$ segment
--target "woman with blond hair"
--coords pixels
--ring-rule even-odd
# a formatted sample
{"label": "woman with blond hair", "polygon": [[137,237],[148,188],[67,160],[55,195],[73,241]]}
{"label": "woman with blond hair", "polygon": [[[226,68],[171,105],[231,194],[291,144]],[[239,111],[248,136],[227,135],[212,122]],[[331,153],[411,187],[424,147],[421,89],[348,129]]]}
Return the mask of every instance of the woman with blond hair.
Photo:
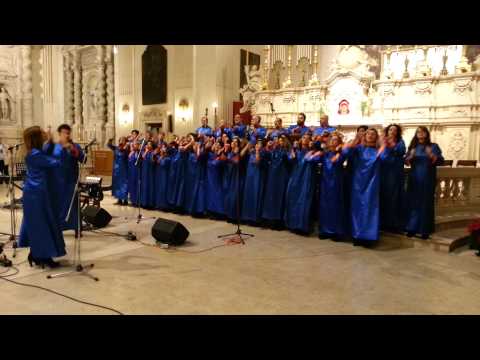
{"label": "woman with blond hair", "polygon": [[31,267],[33,263],[43,266],[47,265],[52,268],[59,266],[59,263],[52,259],[66,255],[64,240],[60,224],[58,222],[58,217],[53,208],[52,198],[48,191],[47,180],[48,182],[48,169],[60,168],[61,162],[53,157],[47,155],[41,150],[47,139],[47,134],[38,126],[34,126],[26,129],[23,134],[23,138],[27,153],[25,160],[27,171],[23,189],[23,216],[20,233],[19,242],[19,247],[30,247],[30,252],[27,258]]}
{"label": "woman with blond hair", "polygon": [[381,155],[385,149],[385,145],[380,146],[378,131],[374,128],[369,128],[366,132],[362,145],[359,138],[344,146],[343,154],[352,162],[353,167],[351,193],[350,195],[351,203],[350,221],[351,223],[351,234],[355,246],[360,245],[367,247],[374,245],[379,239],[380,213],[379,215],[380,171]]}

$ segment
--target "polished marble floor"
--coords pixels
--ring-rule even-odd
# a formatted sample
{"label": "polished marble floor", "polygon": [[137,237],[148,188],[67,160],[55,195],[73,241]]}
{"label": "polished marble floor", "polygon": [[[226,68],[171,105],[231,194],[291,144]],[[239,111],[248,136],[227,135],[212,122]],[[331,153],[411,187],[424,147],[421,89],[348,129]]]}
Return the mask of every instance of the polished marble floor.
{"label": "polished marble floor", "polygon": [[[402,242],[384,237],[379,247],[371,250],[311,237],[298,236],[285,231],[280,232],[244,226],[244,231],[256,234],[243,245],[227,245],[216,236],[235,229],[228,223],[152,211],[143,211],[144,215],[179,220],[190,230],[188,243],[176,250],[156,247],[150,232],[154,219],[147,219],[136,225],[136,208],[114,206],[112,198],[108,195],[102,204],[114,217],[110,225],[103,230],[123,234],[133,230],[143,243],[128,241],[120,236],[87,232],[82,240],[82,257],[85,263],[93,262],[96,266],[91,272],[100,278],[99,283],[78,275],[47,280],[46,275],[57,271],[29,267],[25,261],[28,249],[19,249],[14,262],[19,271],[16,275],[13,269],[0,268],[1,275],[20,282],[43,286],[85,301],[112,307],[126,314],[480,314],[480,260],[472,251],[462,250],[451,253],[439,252],[427,247],[409,246]],[[0,280],[0,314],[111,314],[109,311],[81,304],[38,289],[20,286]],[[0,232],[8,232],[10,228],[10,210],[0,209]],[[73,232],[64,232],[70,255],[73,247]],[[4,203],[5,185],[0,185],[0,203]],[[8,246],[5,252],[11,259],[12,251]],[[61,262],[68,264],[70,258],[68,254]],[[17,217],[21,222],[21,210]]]}

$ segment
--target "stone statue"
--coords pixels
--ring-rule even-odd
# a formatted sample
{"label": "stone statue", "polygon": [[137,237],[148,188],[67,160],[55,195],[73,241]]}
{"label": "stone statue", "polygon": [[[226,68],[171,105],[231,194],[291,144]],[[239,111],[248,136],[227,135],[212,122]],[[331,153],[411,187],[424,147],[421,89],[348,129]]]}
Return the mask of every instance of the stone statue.
{"label": "stone statue", "polygon": [[240,110],[241,114],[242,113],[249,111],[254,103],[255,93],[262,89],[261,78],[261,72],[256,65],[252,65],[251,71],[248,65],[245,66],[245,71],[247,82],[239,92],[242,94],[244,106]]}
{"label": "stone statue", "polygon": [[376,75],[369,69],[379,65],[377,61],[369,56],[365,48],[365,45],[342,45],[339,53],[330,66],[330,72],[346,72],[351,71],[361,76],[361,77],[370,78],[374,77]]}
{"label": "stone statue", "polygon": [[90,90],[90,108],[93,114],[97,114],[98,107],[99,103],[99,99],[98,90],[97,88]]}
{"label": "stone statue", "polygon": [[12,110],[11,103],[15,101],[12,98],[9,94],[6,88],[2,86],[0,89],[0,101],[1,119],[4,120],[10,120],[11,114],[11,108]]}

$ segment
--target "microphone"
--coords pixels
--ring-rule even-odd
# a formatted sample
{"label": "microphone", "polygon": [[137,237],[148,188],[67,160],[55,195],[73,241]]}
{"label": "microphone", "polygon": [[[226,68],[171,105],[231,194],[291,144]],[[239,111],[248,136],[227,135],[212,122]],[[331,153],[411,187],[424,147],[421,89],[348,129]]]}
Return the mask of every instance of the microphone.
{"label": "microphone", "polygon": [[91,141],[85,146],[85,150],[86,149],[91,146],[95,144],[96,144],[96,138],[95,138]]}
{"label": "microphone", "polygon": [[146,138],[143,138],[140,148],[135,164],[135,166],[138,166],[139,160],[140,162],[141,155],[144,145],[144,144],[146,140]]}
{"label": "microphone", "polygon": [[9,147],[8,148],[9,151],[15,148],[19,148],[18,147],[23,145],[25,143],[21,142],[23,143],[19,143]]}

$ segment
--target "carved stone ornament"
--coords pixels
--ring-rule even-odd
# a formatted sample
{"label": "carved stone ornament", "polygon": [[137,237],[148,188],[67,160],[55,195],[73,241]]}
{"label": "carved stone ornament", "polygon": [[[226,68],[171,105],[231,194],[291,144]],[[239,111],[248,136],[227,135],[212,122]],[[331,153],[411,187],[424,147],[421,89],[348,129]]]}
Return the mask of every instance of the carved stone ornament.
{"label": "carved stone ornament", "polygon": [[142,112],[142,116],[144,120],[153,120],[158,119],[164,117],[164,113],[166,113],[162,110],[157,108],[151,108],[153,109],[146,110]]}
{"label": "carved stone ornament", "polygon": [[382,88],[382,92],[383,96],[391,96],[395,95],[394,89],[394,85],[392,84],[383,84]]}
{"label": "carved stone ornament", "polygon": [[466,140],[462,133],[458,131],[453,134],[448,147],[449,153],[449,155],[455,158],[457,158],[462,155],[463,152],[466,146]]}
{"label": "carved stone ornament", "polygon": [[286,103],[294,103],[296,100],[295,96],[292,94],[290,95],[285,95],[283,98],[283,102]]}
{"label": "carved stone ornament", "polygon": [[417,81],[415,84],[415,93],[418,94],[424,95],[425,94],[430,94],[432,91],[432,83],[429,81]]}
{"label": "carved stone ornament", "polygon": [[471,90],[472,88],[472,79],[470,78],[455,78],[454,81],[454,91],[460,94],[464,94],[466,90]]}
{"label": "carved stone ornament", "polygon": [[268,104],[273,101],[272,100],[270,96],[261,96],[259,101],[260,101],[261,104]]}

